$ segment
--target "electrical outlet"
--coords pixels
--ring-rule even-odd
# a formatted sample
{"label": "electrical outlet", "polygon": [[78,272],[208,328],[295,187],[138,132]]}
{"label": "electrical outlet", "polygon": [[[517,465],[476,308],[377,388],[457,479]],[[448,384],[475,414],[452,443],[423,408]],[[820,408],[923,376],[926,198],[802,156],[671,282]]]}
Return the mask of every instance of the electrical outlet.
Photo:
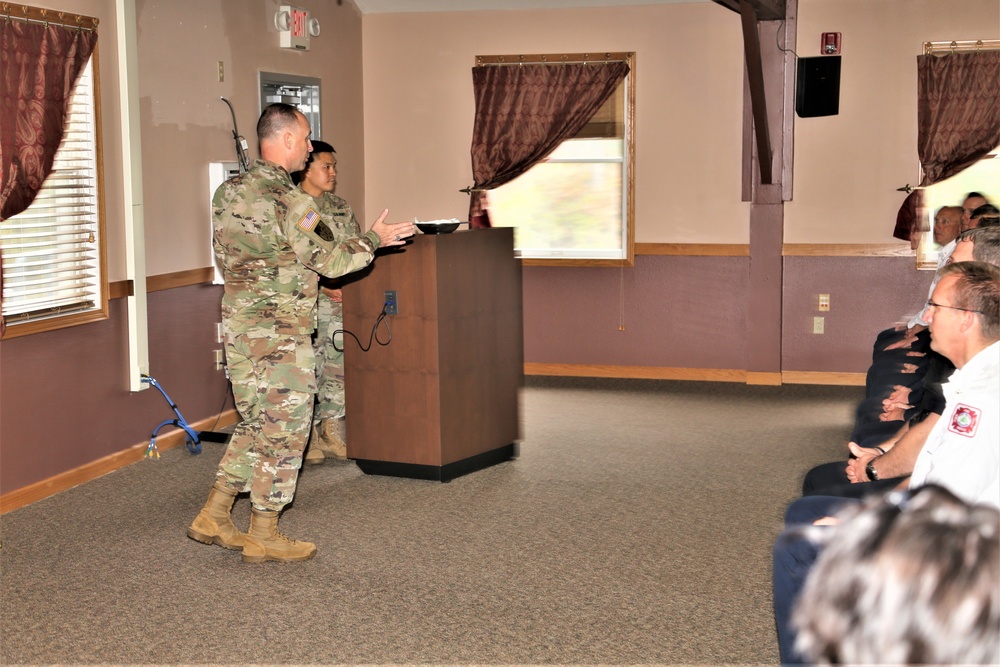
{"label": "electrical outlet", "polygon": [[221,322],[216,323],[216,343],[223,343],[224,341],[223,326]]}
{"label": "electrical outlet", "polygon": [[215,367],[216,370],[222,370],[225,366],[225,362],[223,350],[219,349],[215,350],[214,349]]}
{"label": "electrical outlet", "polygon": [[830,312],[830,294],[819,294],[818,299],[818,312]]}
{"label": "electrical outlet", "polygon": [[394,290],[385,290],[384,307],[385,315],[398,315],[398,309],[397,292]]}
{"label": "electrical outlet", "polygon": [[824,334],[825,326],[825,318],[817,316],[813,318],[813,334]]}
{"label": "electrical outlet", "polygon": [[224,82],[224,61],[217,61],[218,69],[218,82]]}

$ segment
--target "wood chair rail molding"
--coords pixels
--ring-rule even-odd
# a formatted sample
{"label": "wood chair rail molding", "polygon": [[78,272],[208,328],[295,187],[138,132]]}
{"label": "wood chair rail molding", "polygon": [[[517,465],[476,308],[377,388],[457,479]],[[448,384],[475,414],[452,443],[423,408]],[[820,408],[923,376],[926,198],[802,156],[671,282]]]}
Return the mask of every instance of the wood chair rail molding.
{"label": "wood chair rail molding", "polygon": [[[783,244],[782,255],[786,257],[914,257],[914,251],[906,244]],[[635,254],[649,256],[750,257],[749,244],[652,243],[636,243]],[[147,292],[151,292],[212,282],[214,272],[213,267],[206,267],[147,277]],[[109,285],[110,299],[126,298],[131,292],[131,280],[113,281]],[[551,266],[565,265],[556,260],[522,260],[522,266],[546,265]]]}

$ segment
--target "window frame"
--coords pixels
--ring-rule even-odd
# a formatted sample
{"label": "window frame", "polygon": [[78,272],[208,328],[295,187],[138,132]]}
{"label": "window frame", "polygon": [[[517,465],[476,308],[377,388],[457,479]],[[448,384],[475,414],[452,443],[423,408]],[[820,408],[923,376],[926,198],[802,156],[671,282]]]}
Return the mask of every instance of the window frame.
{"label": "window frame", "polygon": [[99,44],[95,44],[87,66],[92,70],[92,88],[93,136],[95,165],[94,194],[96,199],[97,265],[99,272],[98,303],[92,309],[64,314],[49,315],[21,321],[14,319],[6,319],[3,340],[76,326],[93,322],[109,319],[109,284],[107,272],[107,249],[102,126],[99,56]]}
{"label": "window frame", "polygon": [[550,64],[554,66],[562,62],[584,61],[593,62],[615,62],[624,61],[629,65],[629,71],[624,80],[623,113],[624,127],[622,168],[623,226],[623,256],[618,258],[540,257],[520,257],[522,266],[550,266],[633,267],[635,263],[635,94],[636,52],[595,52],[576,54],[539,54],[516,56],[476,56],[477,65],[493,61],[510,63],[514,62]]}
{"label": "window frame", "polygon": [[977,172],[975,167],[982,165],[1000,169],[1000,144],[984,156],[961,171],[944,180],[923,187],[923,207],[920,233],[921,237],[915,249],[917,270],[936,270],[938,253],[942,249],[936,246],[933,239],[935,213],[941,206],[958,206],[962,204],[962,198],[970,192],[978,191],[988,197],[993,205],[997,205],[1000,200],[996,187],[986,187],[996,180]]}

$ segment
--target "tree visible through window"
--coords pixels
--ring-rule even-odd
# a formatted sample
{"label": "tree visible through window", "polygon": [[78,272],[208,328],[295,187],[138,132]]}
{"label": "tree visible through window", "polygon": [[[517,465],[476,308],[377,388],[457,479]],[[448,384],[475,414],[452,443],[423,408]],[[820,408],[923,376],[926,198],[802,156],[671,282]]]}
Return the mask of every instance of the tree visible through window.
{"label": "tree visible through window", "polygon": [[[487,207],[492,225],[515,227],[515,248],[520,258],[569,263],[620,265],[622,261],[632,262],[633,160],[632,120],[634,116],[634,54],[629,54],[630,71],[614,93],[576,135],[564,141],[542,161],[509,183],[487,191]],[[557,63],[558,56],[549,56],[550,62]]]}

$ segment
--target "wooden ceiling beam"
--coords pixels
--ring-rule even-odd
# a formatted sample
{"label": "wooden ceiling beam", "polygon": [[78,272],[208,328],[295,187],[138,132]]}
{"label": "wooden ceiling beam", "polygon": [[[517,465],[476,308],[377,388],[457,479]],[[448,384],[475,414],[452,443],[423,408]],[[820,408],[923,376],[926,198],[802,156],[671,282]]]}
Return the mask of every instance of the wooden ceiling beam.
{"label": "wooden ceiling beam", "polygon": [[[786,13],[786,0],[747,0],[752,6],[756,14],[758,20],[784,20]],[[714,2],[731,10],[737,13],[742,13],[740,8],[741,0],[713,0]]]}
{"label": "wooden ceiling beam", "polygon": [[741,10],[744,47],[753,121],[757,148],[757,154],[761,183],[768,185],[773,184],[772,165],[772,157],[773,153],[771,145],[763,73],[763,64],[757,25],[758,20],[751,0],[738,0]]}

